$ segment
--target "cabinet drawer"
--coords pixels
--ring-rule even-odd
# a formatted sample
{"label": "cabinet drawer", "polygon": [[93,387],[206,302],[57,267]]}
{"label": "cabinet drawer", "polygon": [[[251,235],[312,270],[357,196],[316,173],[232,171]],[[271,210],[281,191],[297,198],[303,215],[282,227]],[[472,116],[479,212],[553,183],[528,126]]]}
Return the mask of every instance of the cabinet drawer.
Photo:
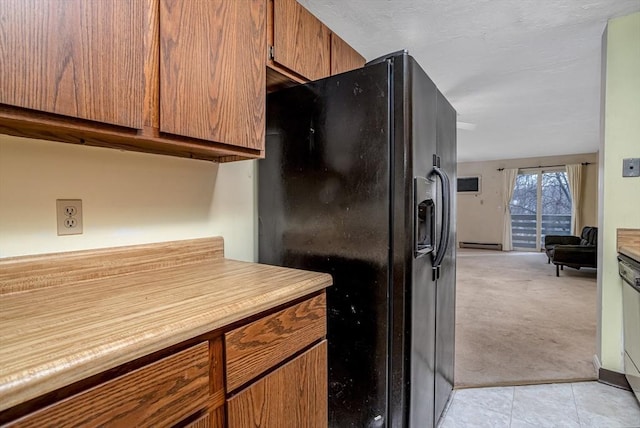
{"label": "cabinet drawer", "polygon": [[327,344],[326,339],[317,345],[240,392],[228,400],[228,428],[258,427],[299,428],[326,428],[328,423],[327,374]]}
{"label": "cabinet drawer", "polygon": [[195,346],[97,386],[91,389],[19,419],[9,426],[65,427],[77,426],[170,426],[178,422],[206,405],[209,392],[209,350],[208,343],[202,343]]}
{"label": "cabinet drawer", "polygon": [[324,293],[270,315],[244,326],[231,331],[225,334],[226,354],[226,370],[227,392],[231,391],[246,383],[267,370],[326,335],[326,298]]}

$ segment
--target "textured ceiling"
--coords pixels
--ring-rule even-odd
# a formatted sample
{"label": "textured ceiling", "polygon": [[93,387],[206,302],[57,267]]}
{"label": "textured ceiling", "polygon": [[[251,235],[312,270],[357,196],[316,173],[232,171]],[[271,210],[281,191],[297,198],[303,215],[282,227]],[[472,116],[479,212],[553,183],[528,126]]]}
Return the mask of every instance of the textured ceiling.
{"label": "textured ceiling", "polygon": [[640,0],[365,0],[297,0],[369,60],[396,50],[407,49],[418,61],[457,110],[459,121],[476,125],[474,130],[458,129],[458,161],[500,159],[596,152],[599,146],[600,76],[602,35],[608,19],[640,11]]}

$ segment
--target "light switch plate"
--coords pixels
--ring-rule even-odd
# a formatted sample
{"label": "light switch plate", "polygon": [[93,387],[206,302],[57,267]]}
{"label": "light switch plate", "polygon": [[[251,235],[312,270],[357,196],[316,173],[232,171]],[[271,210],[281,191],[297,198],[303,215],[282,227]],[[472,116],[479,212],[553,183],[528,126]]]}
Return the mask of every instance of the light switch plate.
{"label": "light switch plate", "polygon": [[640,158],[628,158],[623,160],[623,177],[640,177]]}

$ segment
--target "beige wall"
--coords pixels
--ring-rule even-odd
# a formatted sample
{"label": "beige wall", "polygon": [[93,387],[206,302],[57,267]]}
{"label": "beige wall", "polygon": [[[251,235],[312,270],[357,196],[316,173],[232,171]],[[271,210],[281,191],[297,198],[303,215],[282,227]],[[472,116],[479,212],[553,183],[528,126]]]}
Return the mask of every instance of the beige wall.
{"label": "beige wall", "polygon": [[497,168],[520,168],[549,165],[568,164],[587,162],[592,164],[584,167],[583,174],[583,181],[584,191],[582,197],[582,225],[597,226],[597,202],[598,164],[597,153],[576,155],[514,159],[477,162],[458,163],[458,177],[480,175],[482,180],[481,194],[457,194],[457,237],[458,241],[489,243],[501,243],[503,230],[502,175]]}
{"label": "beige wall", "polygon": [[621,177],[623,158],[640,157],[640,12],[628,16],[610,20],[603,39],[604,98],[603,103],[603,134],[599,167],[601,171],[599,210],[600,214],[598,276],[600,313],[599,328],[599,355],[602,366],[608,370],[623,371],[622,294],[622,283],[617,271],[616,228],[640,228],[640,177]]}
{"label": "beige wall", "polygon": [[[250,261],[255,260],[254,237],[255,195],[255,161],[220,164],[204,161],[81,146],[0,135],[0,257],[135,244],[221,235],[225,238],[226,257]],[[55,200],[59,198],[78,198],[83,200],[84,235],[56,236]]]}

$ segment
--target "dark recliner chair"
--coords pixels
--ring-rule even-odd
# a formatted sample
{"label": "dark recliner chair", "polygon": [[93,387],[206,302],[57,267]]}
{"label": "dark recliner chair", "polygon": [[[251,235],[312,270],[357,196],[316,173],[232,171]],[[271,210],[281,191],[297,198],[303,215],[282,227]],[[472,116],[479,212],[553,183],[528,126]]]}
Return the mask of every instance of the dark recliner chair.
{"label": "dark recliner chair", "polygon": [[597,268],[597,237],[598,231],[597,227],[590,227],[588,226],[583,228],[580,237],[574,236],[546,235],[544,244],[546,253],[548,257],[548,263],[553,263],[556,267],[556,276],[559,276],[559,270],[566,266],[579,269],[583,267]]}

